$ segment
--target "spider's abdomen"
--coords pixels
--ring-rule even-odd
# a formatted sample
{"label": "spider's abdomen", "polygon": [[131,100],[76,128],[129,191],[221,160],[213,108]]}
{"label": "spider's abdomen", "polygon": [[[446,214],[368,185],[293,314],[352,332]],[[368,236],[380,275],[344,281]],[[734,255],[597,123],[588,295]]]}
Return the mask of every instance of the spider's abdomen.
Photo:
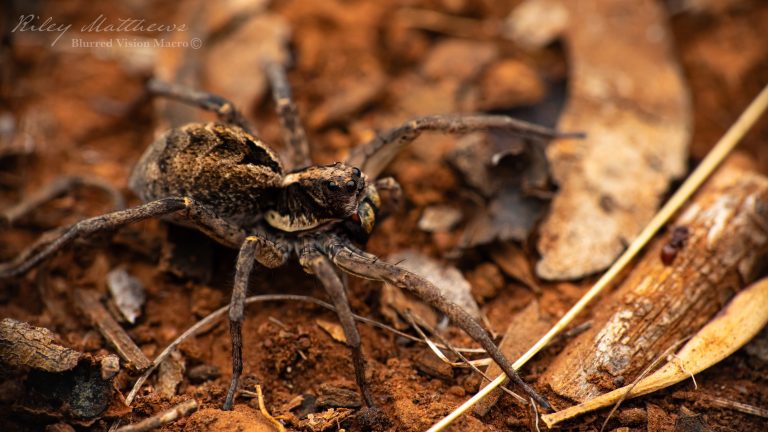
{"label": "spider's abdomen", "polygon": [[283,178],[283,168],[276,154],[261,141],[235,126],[216,123],[192,123],[169,131],[152,143],[142,156],[134,169],[129,182],[131,189],[145,202],[167,197],[189,197],[212,210],[220,217],[241,226],[247,226],[261,219],[264,211],[272,206]]}

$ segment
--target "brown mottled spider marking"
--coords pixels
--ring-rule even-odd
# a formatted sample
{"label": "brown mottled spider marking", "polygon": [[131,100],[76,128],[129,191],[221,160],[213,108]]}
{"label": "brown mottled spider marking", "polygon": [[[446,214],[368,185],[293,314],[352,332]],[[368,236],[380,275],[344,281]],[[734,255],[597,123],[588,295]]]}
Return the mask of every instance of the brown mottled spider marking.
{"label": "brown mottled spider marking", "polygon": [[[381,134],[369,143],[355,149],[346,162],[329,165],[312,165],[309,159],[306,135],[300,124],[283,67],[267,63],[266,67],[289,148],[291,171],[287,171],[276,153],[254,135],[254,129],[230,102],[213,95],[157,81],[150,81],[149,89],[153,94],[177,99],[217,113],[220,123],[193,123],[169,131],[150,145],[136,166],[130,179],[130,187],[146,204],[83,220],[43,237],[11,262],[0,265],[0,279],[21,275],[76,239],[152,217],[160,217],[198,229],[222,244],[239,250],[229,313],[233,352],[233,374],[223,407],[226,411],[232,408],[242,367],[242,322],[244,318],[244,301],[251,272],[256,262],[267,268],[279,267],[291,257],[297,258],[305,270],[319,279],[334,303],[351,350],[356,380],[367,406],[374,407],[375,403],[365,381],[364,361],[358,332],[337,269],[363,278],[390,283],[415,294],[442,312],[480,344],[508,376],[545,409],[550,409],[548,402],[522,380],[479,323],[461,308],[447,300],[435,286],[419,276],[364,252],[358,247],[367,240],[381,206],[378,190],[399,191],[397,183],[391,179],[375,180],[396,153],[426,130],[457,134],[497,127],[540,139],[572,136],[503,116],[481,115],[433,116],[418,118]],[[37,204],[46,198],[36,196]]]}

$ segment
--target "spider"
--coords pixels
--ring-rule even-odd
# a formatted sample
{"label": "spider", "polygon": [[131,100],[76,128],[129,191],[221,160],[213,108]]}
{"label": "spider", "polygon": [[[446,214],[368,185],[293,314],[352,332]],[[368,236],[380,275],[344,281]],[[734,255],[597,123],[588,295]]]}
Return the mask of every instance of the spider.
{"label": "spider", "polygon": [[168,131],[149,146],[133,170],[129,184],[131,189],[144,203],[138,206],[82,220],[56,232],[56,236],[44,236],[14,260],[0,266],[0,279],[22,275],[75,240],[149,218],[158,217],[199,230],[221,244],[239,250],[228,316],[232,347],[232,376],[223,406],[224,411],[232,409],[242,369],[242,323],[244,319],[244,301],[251,273],[256,263],[265,268],[279,267],[289,259],[296,259],[307,273],[315,275],[333,301],[350,349],[356,381],[366,406],[373,408],[375,403],[365,381],[365,366],[360,339],[338,270],[362,278],[389,283],[413,293],[443,313],[478,343],[512,380],[545,409],[551,409],[550,404],[520,377],[480,324],[461,308],[447,300],[433,284],[417,275],[365,252],[362,247],[370,234],[382,207],[379,190],[399,191],[397,183],[391,178],[377,179],[384,169],[400,150],[424,132],[463,133],[494,128],[505,129],[527,137],[546,139],[575,136],[503,116],[491,115],[426,116],[414,119],[379,135],[369,142],[354,149],[345,161],[327,165],[312,164],[306,135],[301,125],[284,68],[281,64],[266,62],[265,68],[287,146],[288,168],[273,150],[258,138],[250,124],[231,102],[211,94],[155,80],[148,81],[150,94],[178,100],[217,113],[218,122],[188,124]]}

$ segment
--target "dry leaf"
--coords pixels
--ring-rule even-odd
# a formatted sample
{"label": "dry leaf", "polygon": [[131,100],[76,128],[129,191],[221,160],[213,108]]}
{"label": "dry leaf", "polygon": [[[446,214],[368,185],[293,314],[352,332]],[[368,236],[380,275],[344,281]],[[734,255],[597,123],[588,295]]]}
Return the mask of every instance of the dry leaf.
{"label": "dry leaf", "polygon": [[490,252],[491,258],[501,269],[507,275],[516,279],[524,284],[535,293],[540,293],[541,289],[537,280],[532,270],[532,267],[525,252],[513,242],[502,242],[491,247]]}
{"label": "dry leaf", "polygon": [[723,311],[703,328],[663,367],[640,381],[635,386],[629,385],[602,395],[584,403],[541,417],[550,428],[561,422],[588,412],[614,404],[623,397],[631,389],[627,397],[632,398],[660,390],[687,379],[724,359],[740,348],[759,332],[768,322],[768,278],[764,278],[748,287],[733,298]]}
{"label": "dry leaf", "polygon": [[333,322],[328,321],[321,319],[315,320],[316,324],[331,336],[335,341],[340,342],[346,344],[347,340],[343,329],[340,324]]}
{"label": "dry leaf", "polygon": [[[569,55],[569,102],[558,124],[560,130],[587,132],[586,140],[557,140],[547,150],[553,176],[560,189],[552,204],[551,212],[542,225],[538,248],[543,256],[536,268],[538,276],[549,279],[574,279],[600,271],[610,265],[653,215],[671,181],[684,174],[691,119],[689,97],[678,65],[673,54],[664,7],[656,2],[586,0],[561,2],[558,7],[569,20],[564,38]],[[529,0],[524,8],[513,14],[510,23],[516,35],[524,35],[540,22],[523,14],[540,12]],[[552,28],[564,28],[559,23]]]}

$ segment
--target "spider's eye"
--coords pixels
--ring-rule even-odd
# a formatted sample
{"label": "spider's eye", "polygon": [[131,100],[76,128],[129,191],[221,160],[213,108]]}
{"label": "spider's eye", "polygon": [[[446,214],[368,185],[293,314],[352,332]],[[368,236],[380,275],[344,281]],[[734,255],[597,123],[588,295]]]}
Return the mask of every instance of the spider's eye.
{"label": "spider's eye", "polygon": [[333,192],[340,190],[340,186],[334,181],[328,181],[326,185],[329,191],[335,191]]}
{"label": "spider's eye", "polygon": [[357,183],[351,180],[346,183],[346,189],[351,192],[357,189]]}
{"label": "spider's eye", "polygon": [[361,177],[361,171],[359,168],[355,167],[352,168],[353,176],[357,178]]}

